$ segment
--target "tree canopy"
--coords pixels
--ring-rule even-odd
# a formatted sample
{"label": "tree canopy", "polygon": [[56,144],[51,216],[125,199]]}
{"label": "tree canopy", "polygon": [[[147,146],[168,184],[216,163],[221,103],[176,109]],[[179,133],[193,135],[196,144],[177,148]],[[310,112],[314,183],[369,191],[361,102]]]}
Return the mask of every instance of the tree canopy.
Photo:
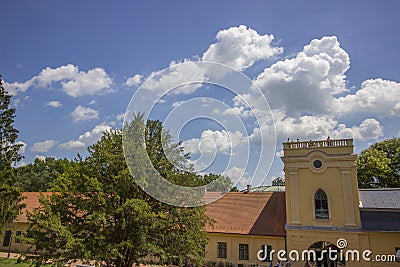
{"label": "tree canopy", "polygon": [[400,188],[400,138],[392,138],[373,144],[367,149],[361,152],[357,160],[358,177],[359,187],[362,188]]}
{"label": "tree canopy", "polygon": [[11,97],[5,90],[3,86],[1,76],[0,77],[0,200],[0,232],[6,224],[12,222],[15,217],[19,214],[23,206],[20,202],[22,199],[20,189],[15,186],[17,179],[14,168],[11,166],[16,164],[22,158],[19,152],[22,145],[17,143],[16,141],[18,137],[18,130],[14,128],[15,109],[10,107]]}
{"label": "tree canopy", "polygon": [[[162,264],[183,264],[189,261],[195,265],[201,265],[205,253],[204,248],[207,242],[205,225],[210,222],[204,212],[206,207],[185,208],[168,205],[153,198],[140,189],[129,171],[124,157],[122,145],[122,135],[120,130],[106,131],[100,141],[88,147],[89,155],[84,159],[77,157],[75,164],[70,164],[54,183],[52,190],[56,192],[50,198],[40,197],[41,207],[30,216],[31,224],[27,234],[28,239],[34,244],[40,255],[30,258],[38,264],[51,261],[57,266],[78,259],[95,261],[103,266],[129,267],[147,257],[159,260]],[[175,183],[197,184],[199,177],[188,171],[178,170],[174,164],[164,158],[159,136],[164,131],[159,121],[144,121],[140,115],[128,126],[132,132],[142,127],[147,127],[145,141],[147,145],[147,152],[161,174]],[[176,163],[184,166],[186,158],[178,144],[174,144],[168,139],[162,139],[169,143],[166,147],[174,152]],[[150,174],[144,170],[136,172],[144,176]],[[135,140],[139,143],[144,140]]]}
{"label": "tree canopy", "polygon": [[43,192],[47,191],[52,187],[52,183],[56,181],[58,177],[64,173],[67,166],[75,163],[66,159],[56,159],[53,157],[46,157],[44,160],[36,158],[33,163],[18,167],[16,171],[18,176],[18,181],[16,185],[21,188],[22,191],[27,192]]}

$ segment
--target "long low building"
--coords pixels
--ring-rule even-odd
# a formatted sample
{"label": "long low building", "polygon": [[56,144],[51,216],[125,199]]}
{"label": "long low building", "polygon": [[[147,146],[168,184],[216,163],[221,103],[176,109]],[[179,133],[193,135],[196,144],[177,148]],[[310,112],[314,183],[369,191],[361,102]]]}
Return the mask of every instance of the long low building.
{"label": "long low building", "polygon": [[[399,266],[395,255],[400,256],[400,189],[358,189],[355,160],[356,156],[353,151],[353,139],[343,140],[333,140],[298,142],[288,142],[283,144],[284,152],[282,159],[284,163],[285,179],[279,178],[269,187],[249,188],[243,192],[231,192],[207,205],[206,214],[215,220],[214,226],[207,226],[209,241],[206,250],[206,265],[211,266],[240,267],[263,266],[289,261],[292,266]],[[26,211],[31,211],[38,206],[38,193],[24,193],[26,206],[23,213],[18,217],[3,238],[2,250],[10,248],[15,251],[27,251],[30,246],[19,242],[18,236],[24,233],[27,228]]]}
{"label": "long low building", "polygon": [[285,249],[285,238],[286,234],[285,229],[286,216],[285,205],[285,192],[231,192],[214,202],[207,205],[206,214],[215,220],[214,226],[208,225],[207,230],[209,241],[207,249],[207,257],[208,265],[214,265],[222,261],[226,265],[232,264],[234,266],[261,265],[271,261],[268,256],[264,261],[258,260],[257,253],[261,248],[270,251],[272,248],[277,249]]}

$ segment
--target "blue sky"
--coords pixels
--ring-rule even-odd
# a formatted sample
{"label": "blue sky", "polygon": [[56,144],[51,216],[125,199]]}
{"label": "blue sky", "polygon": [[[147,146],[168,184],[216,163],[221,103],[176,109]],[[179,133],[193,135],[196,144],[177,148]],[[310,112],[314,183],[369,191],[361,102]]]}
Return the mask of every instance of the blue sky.
{"label": "blue sky", "polygon": [[[198,159],[198,146],[203,138],[213,142],[214,153],[208,151],[207,143],[203,143],[207,160],[210,155],[220,156],[216,164],[203,171],[222,171],[232,176],[244,174],[240,187],[250,182],[257,185],[263,181],[268,184],[273,177],[282,176],[281,143],[288,139],[325,139],[328,135],[337,138],[354,138],[356,153],[374,142],[399,135],[400,99],[399,62],[400,58],[398,26],[400,22],[398,12],[400,5],[398,1],[205,1],[197,2],[189,1],[2,1],[0,23],[0,70],[7,90],[15,95],[13,105],[17,108],[15,125],[20,131],[20,141],[25,144],[23,162],[28,163],[38,156],[73,157],[78,153],[85,155],[86,146],[96,141],[105,129],[121,127],[124,112],[137,89],[151,74],[171,66],[171,62],[194,61],[203,59],[229,65],[246,74],[258,86],[270,105],[275,120],[277,149],[273,151],[266,138],[268,155],[272,157],[265,165],[273,164],[270,172],[254,174],[257,158],[261,150],[256,129],[271,133],[271,126],[264,117],[257,126],[245,115],[249,108],[233,100],[233,96],[211,86],[189,93],[171,95],[162,101],[168,110],[192,96],[214,98],[235,108],[235,114],[245,122],[248,135],[231,131],[205,120],[194,121],[183,131],[181,137],[194,159]],[[228,170],[223,168],[229,153],[224,145],[228,139],[234,143],[229,145],[242,153],[242,144],[249,143],[252,148],[248,167],[230,165]],[[240,96],[262,112],[264,106],[257,104],[257,96],[251,93]]]}

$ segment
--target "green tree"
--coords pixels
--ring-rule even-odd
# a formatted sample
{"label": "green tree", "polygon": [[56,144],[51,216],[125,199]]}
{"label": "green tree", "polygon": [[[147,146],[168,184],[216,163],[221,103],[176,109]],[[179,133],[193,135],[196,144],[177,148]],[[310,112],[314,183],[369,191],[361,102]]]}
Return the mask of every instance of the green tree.
{"label": "green tree", "polygon": [[3,86],[1,76],[0,77],[0,200],[0,232],[6,224],[12,222],[15,217],[19,214],[23,206],[20,202],[22,199],[20,190],[15,185],[17,178],[15,170],[12,165],[15,165],[22,157],[19,153],[19,149],[21,148],[21,144],[17,144],[16,141],[18,137],[18,130],[14,128],[15,109],[10,107],[11,97],[5,90]]}
{"label": "green tree", "polygon": [[[88,148],[89,156],[83,160],[78,156],[75,164],[69,165],[64,172],[57,180],[53,188],[56,192],[48,199],[41,197],[41,208],[29,216],[32,223],[27,235],[41,254],[32,258],[36,264],[40,264],[50,260],[57,266],[76,259],[93,260],[104,266],[126,267],[139,262],[146,256],[156,257],[163,263],[177,263],[182,264],[189,260],[196,265],[200,265],[204,256],[204,247],[207,241],[204,228],[208,220],[204,213],[205,207],[187,208],[174,207],[157,201],[140,189],[128,169],[122,149],[122,135],[120,130],[105,132],[101,140]],[[160,122],[149,121],[145,124],[139,115],[128,127],[132,132],[147,126],[146,140],[132,140],[138,143],[146,142],[149,156],[157,163],[157,167],[165,176],[178,182],[195,180],[196,175],[190,175],[185,171],[177,171],[175,166],[162,157],[162,140],[156,136],[163,132]],[[176,153],[176,159],[183,159],[180,147],[172,143],[165,147]],[[149,175],[144,168],[140,173],[144,176]],[[137,157],[144,156],[139,153]]]}
{"label": "green tree", "polygon": [[233,189],[234,190],[236,190],[232,188],[232,182],[230,178],[222,176],[218,174],[211,173],[203,176],[203,181],[204,184],[208,184],[207,189],[207,191],[214,191],[227,192]]}
{"label": "green tree", "polygon": [[361,188],[372,188],[376,187],[379,188],[400,187],[400,138],[392,138],[373,144],[367,149],[361,152],[357,160],[357,171],[359,186]]}
{"label": "green tree", "polygon": [[53,182],[62,174],[63,174],[67,166],[74,163],[66,159],[56,159],[53,157],[47,157],[43,160],[39,159],[35,159],[35,161],[25,166],[17,167],[18,181],[16,186],[20,187],[22,191],[27,192],[43,192],[48,191],[51,187]]}

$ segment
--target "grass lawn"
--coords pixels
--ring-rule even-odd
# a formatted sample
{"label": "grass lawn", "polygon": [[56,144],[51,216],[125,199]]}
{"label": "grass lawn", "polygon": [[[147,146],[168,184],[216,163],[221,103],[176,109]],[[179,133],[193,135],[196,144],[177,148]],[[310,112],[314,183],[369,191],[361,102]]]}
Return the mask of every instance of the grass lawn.
{"label": "grass lawn", "polygon": [[18,261],[15,259],[10,259],[0,258],[0,266],[3,267],[27,267],[30,265],[27,263],[15,263]]}

